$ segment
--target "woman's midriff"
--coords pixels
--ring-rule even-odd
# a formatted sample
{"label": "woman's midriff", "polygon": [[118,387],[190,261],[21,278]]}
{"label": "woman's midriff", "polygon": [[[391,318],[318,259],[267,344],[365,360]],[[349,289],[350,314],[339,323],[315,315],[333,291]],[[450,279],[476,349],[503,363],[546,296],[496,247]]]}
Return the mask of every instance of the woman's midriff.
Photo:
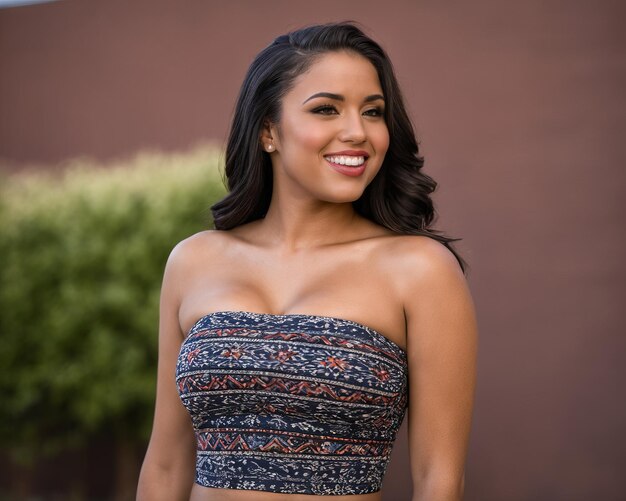
{"label": "woman's midriff", "polygon": [[198,484],[194,484],[189,501],[381,501],[382,492],[380,491],[367,494],[353,495],[323,495],[289,494],[251,490],[215,488],[204,487]]}

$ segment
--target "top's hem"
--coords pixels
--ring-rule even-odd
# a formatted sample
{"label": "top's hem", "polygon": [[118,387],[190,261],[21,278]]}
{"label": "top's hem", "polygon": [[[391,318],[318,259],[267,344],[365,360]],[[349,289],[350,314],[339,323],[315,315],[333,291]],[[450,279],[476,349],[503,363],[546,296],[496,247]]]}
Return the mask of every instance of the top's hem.
{"label": "top's hem", "polygon": [[[342,495],[358,495],[375,493],[381,491],[383,487],[378,487],[373,490],[341,491],[343,492],[330,492],[326,493],[307,489],[275,490],[251,487],[246,486],[239,484],[226,486],[217,484],[209,485],[203,484],[196,480],[195,484],[202,487],[232,490],[239,490],[267,492],[286,494],[298,494],[321,495],[337,496]],[[316,481],[316,485],[337,485],[339,482],[332,482]]]}

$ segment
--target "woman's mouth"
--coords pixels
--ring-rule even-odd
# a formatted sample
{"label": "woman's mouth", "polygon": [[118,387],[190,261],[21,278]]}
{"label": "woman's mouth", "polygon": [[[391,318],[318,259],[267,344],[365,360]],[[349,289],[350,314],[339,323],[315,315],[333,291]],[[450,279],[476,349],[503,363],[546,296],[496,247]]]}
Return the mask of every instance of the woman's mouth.
{"label": "woman's mouth", "polygon": [[324,156],[325,159],[333,169],[342,174],[353,177],[361,175],[365,170],[367,162],[368,156],[359,154],[360,155],[353,155],[338,154],[334,155],[328,155]]}

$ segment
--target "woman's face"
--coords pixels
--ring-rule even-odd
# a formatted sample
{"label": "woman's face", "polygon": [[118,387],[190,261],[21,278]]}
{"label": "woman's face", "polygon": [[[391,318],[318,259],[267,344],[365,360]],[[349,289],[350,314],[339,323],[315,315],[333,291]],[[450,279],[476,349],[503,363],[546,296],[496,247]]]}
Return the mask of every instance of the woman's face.
{"label": "woman's face", "polygon": [[375,67],[365,57],[349,52],[330,52],[319,57],[307,72],[297,77],[294,86],[283,98],[279,124],[270,126],[271,139],[266,135],[262,139],[264,147],[271,142],[273,146],[271,157],[278,189],[295,190],[304,195],[331,202],[347,202],[357,200],[379,171],[389,144],[389,134],[384,118],[384,100],[382,90]]}

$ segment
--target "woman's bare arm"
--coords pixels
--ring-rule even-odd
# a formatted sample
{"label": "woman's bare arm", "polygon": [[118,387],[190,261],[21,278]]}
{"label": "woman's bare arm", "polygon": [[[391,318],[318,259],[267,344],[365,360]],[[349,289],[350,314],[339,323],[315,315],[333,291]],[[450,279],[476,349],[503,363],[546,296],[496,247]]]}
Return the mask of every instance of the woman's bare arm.
{"label": "woman's bare arm", "polygon": [[426,236],[408,240],[403,255],[403,293],[407,326],[407,348],[409,367],[409,398],[408,423],[411,469],[413,485],[413,501],[457,501],[463,498],[464,482],[464,471],[471,421],[475,384],[477,337],[477,327],[473,302],[464,276],[453,255],[442,245]]}
{"label": "woman's bare arm", "polygon": [[180,304],[182,251],[180,243],[172,252],[166,265],[161,292],[159,330],[159,347],[156,402],[153,428],[149,444],[140,475],[137,493],[137,501],[167,501],[188,500],[194,480],[195,470],[195,438],[189,414],[180,401],[175,382],[175,369],[183,335],[180,328],[178,317],[178,310]]}

